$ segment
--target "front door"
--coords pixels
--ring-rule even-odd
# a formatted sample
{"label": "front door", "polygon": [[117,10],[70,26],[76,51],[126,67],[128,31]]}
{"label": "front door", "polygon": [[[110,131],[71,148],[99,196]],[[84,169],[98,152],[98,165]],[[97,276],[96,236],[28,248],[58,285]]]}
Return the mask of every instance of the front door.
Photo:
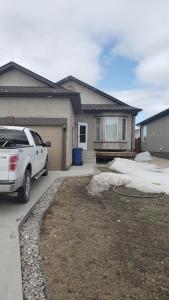
{"label": "front door", "polygon": [[78,147],[82,148],[83,150],[87,150],[87,146],[88,130],[88,124],[86,123],[78,122]]}

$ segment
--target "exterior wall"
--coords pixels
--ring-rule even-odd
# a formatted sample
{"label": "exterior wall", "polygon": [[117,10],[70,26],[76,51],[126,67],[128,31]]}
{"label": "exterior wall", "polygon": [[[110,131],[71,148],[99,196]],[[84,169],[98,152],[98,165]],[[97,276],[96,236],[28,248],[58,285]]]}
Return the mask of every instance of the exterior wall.
{"label": "exterior wall", "polygon": [[62,86],[73,91],[80,92],[81,96],[81,100],[82,104],[112,104],[114,103],[110,100],[92,91],[87,88],[82,86],[82,85],[77,83],[73,81],[71,81],[64,83]]}
{"label": "exterior wall", "polygon": [[32,78],[32,77],[26,75],[22,72],[18,70],[11,70],[7,72],[0,75],[0,86],[26,86],[41,87],[45,87],[46,85],[37,80]]}
{"label": "exterior wall", "polygon": [[[88,149],[86,150],[92,150],[96,149],[101,150],[122,150],[131,151],[132,147],[131,147],[133,142],[134,144],[134,137],[132,140],[132,135],[133,127],[135,121],[132,116],[132,114],[122,113],[104,113],[90,114],[84,113],[75,116],[75,140],[76,144],[75,144],[77,147],[77,123],[80,122],[86,122],[88,125]],[[106,142],[102,139],[101,142],[95,142],[95,118],[98,117],[107,117],[105,116],[114,117],[112,116],[126,117],[127,119],[127,137],[126,142],[120,142],[122,141],[116,142]],[[101,129],[102,132],[102,136],[104,136],[104,124]]]}
{"label": "exterior wall", "polygon": [[141,150],[143,151],[147,151],[161,153],[169,153],[169,116],[165,116],[165,117],[155,120],[150,123],[147,124],[147,135],[144,141],[143,136],[143,127],[146,125],[142,126],[141,127]]}
{"label": "exterior wall", "polygon": [[72,109],[72,105],[70,99],[47,98],[19,97],[21,98],[11,97],[0,97],[0,117],[14,116],[16,117],[30,117],[63,118],[67,118],[67,131],[66,154],[66,165],[69,166],[72,162],[72,128],[74,125],[74,114]]}

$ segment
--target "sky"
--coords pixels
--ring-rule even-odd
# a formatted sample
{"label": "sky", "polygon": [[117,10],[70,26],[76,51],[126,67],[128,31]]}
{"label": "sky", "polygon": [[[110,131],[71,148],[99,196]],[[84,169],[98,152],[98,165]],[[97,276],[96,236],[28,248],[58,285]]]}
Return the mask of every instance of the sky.
{"label": "sky", "polygon": [[72,75],[112,95],[129,104],[144,109],[139,115],[137,121],[144,119],[169,107],[169,0],[89,0],[82,1],[78,0],[31,0],[27,1],[19,0],[0,0],[0,66],[10,61],[14,61],[55,82],[67,76]]}

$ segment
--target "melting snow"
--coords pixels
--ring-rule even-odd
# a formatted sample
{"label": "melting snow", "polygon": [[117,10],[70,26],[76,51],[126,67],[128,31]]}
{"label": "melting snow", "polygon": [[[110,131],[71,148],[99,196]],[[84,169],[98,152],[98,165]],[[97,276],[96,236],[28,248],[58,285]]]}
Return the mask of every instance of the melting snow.
{"label": "melting snow", "polygon": [[92,179],[88,187],[88,192],[92,195],[96,195],[100,193],[105,190],[108,190],[111,185],[124,185],[127,187],[134,188],[140,191],[150,193],[164,193],[169,194],[169,168],[161,168],[153,164],[149,163],[142,162],[138,162],[126,159],[117,158],[108,166],[113,170],[117,171],[123,174],[111,173],[100,173],[99,175],[95,175]]}
{"label": "melting snow", "polygon": [[143,152],[136,155],[135,160],[135,161],[140,162],[144,162],[153,160],[152,159],[151,154],[147,151],[145,152]]}
{"label": "melting snow", "polygon": [[111,185],[119,185],[117,186],[129,184],[131,180],[129,176],[126,175],[113,173],[104,172],[97,175],[95,175],[92,179],[88,187],[87,187],[89,194],[94,195],[96,195],[105,190],[108,190]]}
{"label": "melting snow", "polygon": [[117,158],[111,163],[110,168],[126,175],[130,176],[131,180],[131,182],[125,186],[128,187],[135,188],[140,191],[154,193],[165,193],[169,194],[169,168],[160,168],[157,166],[149,163],[139,162],[134,161],[126,159]]}

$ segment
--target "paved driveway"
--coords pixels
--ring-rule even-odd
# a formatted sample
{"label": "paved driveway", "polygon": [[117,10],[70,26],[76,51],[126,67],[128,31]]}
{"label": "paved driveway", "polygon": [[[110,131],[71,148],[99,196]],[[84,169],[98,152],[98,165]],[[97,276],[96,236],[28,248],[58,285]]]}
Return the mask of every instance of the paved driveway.
{"label": "paved driveway", "polygon": [[0,299],[5,300],[19,300],[23,299],[22,290],[21,266],[20,261],[20,251],[19,242],[18,225],[27,214],[31,208],[42,195],[48,188],[52,183],[58,175],[58,172],[49,172],[49,175],[46,177],[41,177],[38,181],[34,182],[33,181],[31,197],[30,201],[26,204],[20,204],[16,202],[13,196],[8,197],[4,195],[0,194]]}

